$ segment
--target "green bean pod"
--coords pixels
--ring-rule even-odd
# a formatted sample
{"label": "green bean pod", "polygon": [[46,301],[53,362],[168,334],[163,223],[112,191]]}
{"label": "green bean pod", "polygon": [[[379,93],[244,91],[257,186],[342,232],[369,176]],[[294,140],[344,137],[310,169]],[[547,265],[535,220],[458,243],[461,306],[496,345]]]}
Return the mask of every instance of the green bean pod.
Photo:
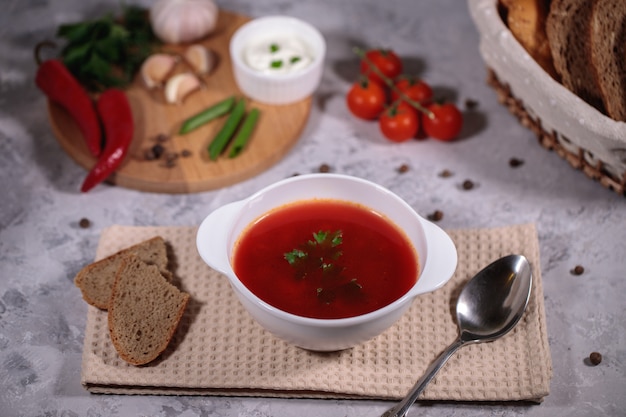
{"label": "green bean pod", "polygon": [[245,99],[240,99],[226,121],[222,128],[215,137],[208,147],[209,155],[211,160],[216,160],[223,151],[235,131],[245,112]]}
{"label": "green bean pod", "polygon": [[178,134],[185,134],[229,112],[232,108],[236,97],[232,96],[206,109],[184,121]]}
{"label": "green bean pod", "polygon": [[259,114],[259,109],[253,108],[248,114],[245,119],[242,125],[234,139],[229,154],[229,158],[233,158],[239,155],[246,145],[255,127]]}

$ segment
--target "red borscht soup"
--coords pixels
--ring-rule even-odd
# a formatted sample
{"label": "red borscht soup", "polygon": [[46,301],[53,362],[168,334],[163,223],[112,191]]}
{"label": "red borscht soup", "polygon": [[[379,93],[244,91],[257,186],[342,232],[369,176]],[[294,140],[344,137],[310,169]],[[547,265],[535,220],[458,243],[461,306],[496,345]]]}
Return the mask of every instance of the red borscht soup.
{"label": "red borscht soup", "polygon": [[385,217],[369,208],[348,202],[330,199],[301,201],[277,208],[263,215],[244,230],[234,248],[233,267],[237,276],[248,289],[265,302],[282,310],[296,315],[315,318],[331,319],[351,317],[374,311],[395,301],[407,292],[416,282],[418,275],[418,259],[414,248],[402,231]]}

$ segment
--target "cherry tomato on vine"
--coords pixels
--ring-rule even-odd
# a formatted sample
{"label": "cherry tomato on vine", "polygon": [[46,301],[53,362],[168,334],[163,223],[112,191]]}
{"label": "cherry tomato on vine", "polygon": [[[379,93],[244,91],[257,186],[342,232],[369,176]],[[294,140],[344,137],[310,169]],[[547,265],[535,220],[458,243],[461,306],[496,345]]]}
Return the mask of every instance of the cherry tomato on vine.
{"label": "cherry tomato on vine", "polygon": [[382,113],[379,119],[379,124],[381,131],[386,138],[395,142],[403,142],[416,136],[419,128],[419,117],[417,111],[411,106],[404,102],[400,102],[391,106]]}
{"label": "cherry tomato on vine", "polygon": [[401,59],[390,49],[373,49],[367,51],[364,58],[361,60],[360,69],[361,74],[365,75],[372,81],[382,85],[386,85],[385,81],[371,68],[371,65],[375,66],[383,75],[392,80],[401,74],[403,66]]}
{"label": "cherry tomato on vine", "polygon": [[384,109],[386,101],[386,95],[384,90],[379,84],[370,82],[367,78],[353,84],[346,97],[347,105],[352,114],[362,119],[371,120],[376,118]]}
{"label": "cherry tomato on vine", "polygon": [[440,103],[434,103],[427,106],[427,109],[434,113],[432,118],[424,113],[422,116],[422,122],[425,133],[430,137],[444,141],[449,141],[455,139],[461,131],[463,121],[463,117],[461,112],[454,104],[450,103],[438,104]]}
{"label": "cherry tomato on vine", "polygon": [[408,77],[401,77],[394,82],[395,89],[392,89],[392,100],[395,101],[401,99],[400,94],[395,90],[397,89],[410,99],[421,104],[426,105],[432,101],[433,94],[432,87],[422,80]]}

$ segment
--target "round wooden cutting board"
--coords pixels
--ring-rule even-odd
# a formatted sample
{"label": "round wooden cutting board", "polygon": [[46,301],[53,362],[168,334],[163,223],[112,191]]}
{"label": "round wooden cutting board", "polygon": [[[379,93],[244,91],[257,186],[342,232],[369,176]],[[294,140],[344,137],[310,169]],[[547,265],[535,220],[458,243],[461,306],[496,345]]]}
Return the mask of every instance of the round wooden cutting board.
{"label": "round wooden cutting board", "polygon": [[[207,147],[223,125],[227,115],[215,120],[185,135],[177,134],[183,121],[193,115],[230,96],[244,97],[235,82],[228,50],[231,35],[250,18],[220,10],[218,25],[215,32],[201,42],[212,51],[217,61],[215,68],[202,78],[204,88],[191,94],[179,105],[165,103],[162,90],[148,91],[139,77],[126,91],[132,109],[135,128],[132,144],[127,157],[118,170],[107,180],[116,185],[149,192],[174,193],[194,193],[224,187],[251,177],[269,168],[283,157],[296,142],[306,124],[311,107],[311,97],[293,104],[281,106],[265,105],[246,98],[248,109],[255,107],[261,111],[258,122],[247,146],[240,155],[232,159],[227,156],[228,150],[214,162],[209,159]],[[56,138],[67,153],[80,165],[89,170],[96,162],[87,149],[77,125],[63,109],[54,103],[48,102],[49,119]],[[156,137],[164,134],[170,138],[163,144],[167,152],[174,152],[180,155],[183,150],[190,151],[190,156],[179,156],[170,167],[162,160],[145,160],[144,152],[156,143]],[[184,47],[167,46],[167,52],[182,52]],[[176,73],[188,70],[183,63],[178,63]]]}

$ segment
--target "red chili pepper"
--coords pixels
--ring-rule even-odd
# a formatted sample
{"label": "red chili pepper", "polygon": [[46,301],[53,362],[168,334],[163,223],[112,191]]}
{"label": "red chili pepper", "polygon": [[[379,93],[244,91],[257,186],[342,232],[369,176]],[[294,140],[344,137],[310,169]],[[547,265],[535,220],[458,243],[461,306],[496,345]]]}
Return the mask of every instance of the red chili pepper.
{"label": "red chili pepper", "polygon": [[131,108],[126,95],[123,91],[116,89],[108,89],[100,95],[96,104],[97,111],[104,127],[105,139],[105,146],[102,154],[83,182],[81,189],[82,192],[86,192],[107,178],[117,169],[124,159],[126,155],[133,136],[134,129],[134,125]]}
{"label": "red chili pepper", "polygon": [[62,62],[56,59],[52,59],[41,63],[37,72],[35,80],[36,84],[46,95],[50,100],[64,108],[72,117],[77,124],[83,135],[86,144],[90,152],[97,157],[100,155],[102,147],[102,134],[101,129],[92,100],[84,89],[68,70]]}

